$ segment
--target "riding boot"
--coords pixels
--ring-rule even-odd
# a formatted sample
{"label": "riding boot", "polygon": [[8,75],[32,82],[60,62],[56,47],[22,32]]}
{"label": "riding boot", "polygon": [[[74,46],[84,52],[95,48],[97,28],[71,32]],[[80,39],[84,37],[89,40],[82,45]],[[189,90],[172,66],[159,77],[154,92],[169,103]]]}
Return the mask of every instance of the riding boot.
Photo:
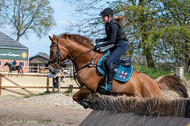
{"label": "riding boot", "polygon": [[113,71],[112,64],[109,65],[111,66],[106,66],[106,78],[105,82],[106,80],[106,85],[105,86],[101,86],[101,89],[102,87],[104,91],[107,91],[112,92],[112,83],[113,75]]}

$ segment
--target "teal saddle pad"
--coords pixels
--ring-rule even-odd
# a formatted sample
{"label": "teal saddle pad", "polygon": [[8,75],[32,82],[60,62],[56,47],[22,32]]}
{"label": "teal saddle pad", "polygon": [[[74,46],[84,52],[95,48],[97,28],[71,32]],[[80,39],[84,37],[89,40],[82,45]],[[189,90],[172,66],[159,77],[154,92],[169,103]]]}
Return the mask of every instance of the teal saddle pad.
{"label": "teal saddle pad", "polygon": [[[117,68],[117,72],[114,74],[113,79],[121,82],[126,82],[131,78],[133,71],[133,66],[131,65],[128,67],[122,66],[124,65],[119,64],[119,67]],[[97,69],[99,72],[100,73],[104,76],[106,75],[104,71],[101,67],[102,66],[102,62],[105,58],[109,57],[108,56],[111,52],[108,50],[99,60],[97,64]]]}

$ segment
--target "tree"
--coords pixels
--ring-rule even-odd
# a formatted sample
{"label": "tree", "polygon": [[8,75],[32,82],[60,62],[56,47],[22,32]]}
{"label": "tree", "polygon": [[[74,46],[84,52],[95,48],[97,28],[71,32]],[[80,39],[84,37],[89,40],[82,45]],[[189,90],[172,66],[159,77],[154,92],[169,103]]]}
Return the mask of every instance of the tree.
{"label": "tree", "polygon": [[0,14],[6,17],[7,23],[12,26],[16,32],[17,38],[16,40],[19,41],[20,37],[27,34],[30,30],[31,33],[31,31],[37,34],[38,37],[42,37],[42,36],[47,34],[47,33],[54,24],[55,26],[55,22],[53,16],[53,10],[49,5],[49,1],[47,0],[5,0],[1,0],[0,4],[2,5]]}
{"label": "tree", "polygon": [[[90,34],[102,34],[101,30],[99,29],[102,22],[101,21],[98,15],[100,11],[104,8],[109,6],[114,10],[114,14],[124,16],[125,18],[124,26],[123,27],[126,32],[127,36],[129,39],[129,48],[128,53],[136,55],[142,55],[146,57],[146,60],[149,67],[155,67],[155,62],[161,62],[172,63],[176,62],[176,65],[185,64],[186,68],[188,69],[190,65],[190,12],[190,0],[121,0],[109,1],[105,2],[102,0],[86,0],[78,2],[74,0],[72,2],[76,2],[81,8],[76,11],[92,16],[88,19],[85,19]],[[98,29],[97,31],[93,30]],[[103,2],[103,4],[99,4]],[[84,32],[87,33],[87,31]]]}
{"label": "tree", "polygon": [[163,20],[161,28],[157,29],[155,33],[156,33],[155,36],[157,36],[157,41],[159,41],[160,45],[163,45],[163,49],[165,49],[161,51],[168,52],[166,53],[170,56],[169,58],[171,62],[175,62],[176,66],[181,66],[182,63],[185,67],[187,71],[190,65],[190,1],[188,0],[159,0],[160,4],[160,6],[158,6],[158,8],[160,15],[159,15],[162,19]]}

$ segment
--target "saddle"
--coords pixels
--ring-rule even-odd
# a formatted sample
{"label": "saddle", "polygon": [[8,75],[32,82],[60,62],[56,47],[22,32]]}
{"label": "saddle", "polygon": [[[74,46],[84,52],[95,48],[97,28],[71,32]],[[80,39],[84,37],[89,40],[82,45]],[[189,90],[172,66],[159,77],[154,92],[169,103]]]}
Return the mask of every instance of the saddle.
{"label": "saddle", "polygon": [[16,69],[16,65],[11,65],[11,69],[14,70]]}
{"label": "saddle", "polygon": [[[116,61],[113,65],[113,79],[121,82],[127,82],[130,78],[132,76],[133,70],[133,66],[131,64],[131,58],[127,58],[125,59],[120,59]],[[99,60],[97,64],[97,69],[101,74],[105,76],[106,74],[106,67],[105,62],[109,56],[111,52],[108,50]]]}

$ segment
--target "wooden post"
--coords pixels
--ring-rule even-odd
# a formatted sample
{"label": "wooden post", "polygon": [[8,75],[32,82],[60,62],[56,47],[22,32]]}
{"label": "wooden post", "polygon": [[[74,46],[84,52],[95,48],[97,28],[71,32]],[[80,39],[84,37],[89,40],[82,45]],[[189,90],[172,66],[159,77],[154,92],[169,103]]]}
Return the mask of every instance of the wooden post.
{"label": "wooden post", "polygon": [[53,80],[53,94],[55,91],[55,84],[54,79],[56,78],[51,79]]}
{"label": "wooden post", "polygon": [[2,76],[0,74],[0,94],[1,96],[2,86]]}
{"label": "wooden post", "polygon": [[73,89],[73,85],[69,85],[69,93],[72,93]]}
{"label": "wooden post", "polygon": [[58,93],[60,93],[60,87],[61,77],[58,77]]}
{"label": "wooden post", "polygon": [[49,78],[47,76],[47,92],[49,92]]}
{"label": "wooden post", "polygon": [[181,79],[185,78],[184,77],[184,71],[183,67],[176,67],[176,76],[180,78]]}

